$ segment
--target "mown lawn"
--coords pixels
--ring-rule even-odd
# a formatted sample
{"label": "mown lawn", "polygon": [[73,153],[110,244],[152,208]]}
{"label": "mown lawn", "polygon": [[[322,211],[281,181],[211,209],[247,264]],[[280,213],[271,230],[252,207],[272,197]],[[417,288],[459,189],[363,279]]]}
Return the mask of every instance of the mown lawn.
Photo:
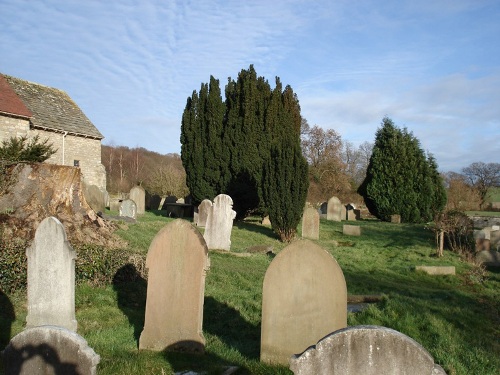
{"label": "mown lawn", "polygon": [[[455,254],[446,251],[444,258],[436,258],[433,234],[422,225],[392,224],[370,220],[357,222],[362,228],[362,237],[347,237],[342,234],[342,224],[321,220],[319,243],[336,258],[344,273],[349,294],[382,294],[384,298],[361,312],[348,314],[348,325],[374,324],[393,328],[411,337],[424,346],[448,374],[500,374],[500,270],[484,271],[463,261]],[[203,331],[206,339],[206,352],[205,356],[144,351],[138,351],[138,340],[144,324],[144,311],[147,281],[141,278],[136,282],[96,288],[86,284],[76,286],[76,302],[78,331],[102,358],[98,368],[98,374],[171,374],[185,370],[204,371],[210,374],[221,374],[227,366],[239,366],[238,374],[292,374],[287,368],[263,365],[259,360],[262,281],[273,256],[262,254],[239,256],[252,246],[259,245],[272,246],[275,253],[281,251],[286,244],[280,243],[269,227],[261,226],[257,219],[235,224],[232,234],[232,253],[210,252],[211,266],[206,279]],[[136,225],[125,225],[117,232],[128,241],[131,252],[145,255],[149,244],[159,229],[173,219],[163,217],[159,211],[144,214]],[[24,291],[5,296],[14,307],[15,320],[1,313],[0,328],[12,337],[23,329],[26,316],[26,297]],[[457,271],[457,276],[430,276],[413,270],[416,265],[454,265]]]}

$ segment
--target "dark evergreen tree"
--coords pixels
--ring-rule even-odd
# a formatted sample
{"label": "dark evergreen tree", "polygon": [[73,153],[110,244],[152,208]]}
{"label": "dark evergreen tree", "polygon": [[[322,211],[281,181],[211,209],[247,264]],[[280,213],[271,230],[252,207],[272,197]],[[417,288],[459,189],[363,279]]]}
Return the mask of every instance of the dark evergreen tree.
{"label": "dark evergreen tree", "polygon": [[382,127],[378,129],[372,154],[365,178],[358,191],[363,197],[370,212],[382,220],[388,221],[393,214],[400,214],[402,221],[414,223],[429,221],[433,219],[434,214],[442,210],[446,202],[443,183],[439,176],[435,160],[431,157],[427,158],[419,143],[418,139],[405,129],[398,129],[390,118],[385,117],[382,122]]}

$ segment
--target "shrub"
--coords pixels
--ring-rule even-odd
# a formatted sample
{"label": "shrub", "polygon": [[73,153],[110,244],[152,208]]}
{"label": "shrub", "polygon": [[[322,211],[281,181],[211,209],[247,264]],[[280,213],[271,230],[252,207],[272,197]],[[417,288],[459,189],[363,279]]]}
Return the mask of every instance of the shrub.
{"label": "shrub", "polygon": [[4,232],[4,228],[2,224],[0,224],[0,289],[6,292],[10,292],[14,290],[26,288],[27,282],[27,268],[26,249],[29,244],[27,240],[20,238],[13,238]]}
{"label": "shrub", "polygon": [[462,255],[474,252],[473,223],[472,221],[464,212],[456,210],[449,211],[446,211],[437,215],[436,216],[434,221],[433,230],[443,232],[445,240],[445,245],[452,251]]}

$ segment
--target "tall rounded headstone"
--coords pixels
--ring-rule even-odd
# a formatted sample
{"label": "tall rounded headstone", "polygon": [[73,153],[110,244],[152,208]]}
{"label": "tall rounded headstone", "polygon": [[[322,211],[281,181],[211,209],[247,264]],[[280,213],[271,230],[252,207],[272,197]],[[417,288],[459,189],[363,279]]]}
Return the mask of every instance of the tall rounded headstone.
{"label": "tall rounded headstone", "polygon": [[63,327],[73,331],[77,330],[77,322],[75,316],[75,263],[76,253],[68,242],[64,228],[56,217],[48,217],[41,222],[36,231],[33,243],[26,251],[28,262],[27,280],[28,284],[27,292],[28,302],[27,327],[33,327],[47,325],[51,325]]}
{"label": "tall rounded headstone", "polygon": [[236,216],[236,212],[232,210],[233,202],[230,196],[223,194],[221,194],[216,197],[212,206],[208,211],[208,215],[204,235],[208,248],[211,249],[230,250],[231,240],[230,241],[233,221]]}
{"label": "tall rounded headstone", "polygon": [[264,277],[262,302],[261,345],[261,361],[269,363],[288,365],[290,356],[303,351],[326,335],[347,326],[347,291],[343,272],[332,255],[322,248],[309,240],[298,240],[285,248],[273,259]]}
{"label": "tall rounded headstone", "polygon": [[145,213],[145,198],[146,194],[145,189],[141,186],[134,186],[130,191],[129,198],[135,202],[136,203],[137,215],[141,215]]}
{"label": "tall rounded headstone", "polygon": [[342,219],[342,205],[340,201],[337,197],[333,197],[329,199],[327,207],[327,220],[334,221],[341,221]]}
{"label": "tall rounded headstone", "polygon": [[202,331],[204,294],[206,273],[209,268],[208,250],[205,242],[199,231],[189,222],[178,218],[165,226],[154,238],[149,248],[146,260],[146,265],[148,269],[148,281],[144,328],[141,334],[139,342],[139,348],[160,351],[164,350],[203,353],[205,341]]}

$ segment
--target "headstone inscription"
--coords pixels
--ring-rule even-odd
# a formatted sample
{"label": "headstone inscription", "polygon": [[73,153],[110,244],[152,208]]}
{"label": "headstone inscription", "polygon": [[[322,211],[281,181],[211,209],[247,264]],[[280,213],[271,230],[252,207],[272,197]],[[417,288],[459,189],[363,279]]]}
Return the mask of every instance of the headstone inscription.
{"label": "headstone inscription", "polygon": [[205,342],[202,330],[205,278],[209,265],[208,249],[204,240],[199,231],[188,221],[181,219],[176,219],[160,230],[153,240],[148,251],[146,262],[148,270],[148,281],[144,328],[141,334],[139,342],[139,349],[179,351],[198,353],[203,353]]}
{"label": "headstone inscription", "polygon": [[27,283],[28,311],[26,321],[28,327],[51,325],[63,327],[73,331],[77,330],[77,322],[75,318],[75,263],[76,253],[68,242],[63,225],[54,217],[48,217],[41,222],[36,231],[33,243],[26,251],[28,262]]}
{"label": "headstone inscription", "polygon": [[342,205],[340,201],[337,197],[333,197],[329,199],[327,209],[327,220],[334,221],[341,221],[342,209]]}
{"label": "headstone inscription", "polygon": [[310,240],[298,240],[285,248],[274,258],[265,274],[263,285],[261,334],[261,362],[287,365],[291,355],[302,352],[313,343],[330,333],[347,325],[347,291],[343,272],[331,254]]}
{"label": "headstone inscription", "polygon": [[311,207],[309,207],[304,210],[302,221],[302,237],[311,239],[315,240],[319,240],[319,230],[320,216],[318,210]]}
{"label": "headstone inscription", "polygon": [[446,375],[441,366],[435,364],[433,357],[418,343],[409,337],[399,332],[389,328],[377,326],[353,326],[332,333],[322,339],[315,345],[310,347],[301,354],[293,355],[290,360],[290,368],[295,375],[321,374],[326,375],[360,374],[367,375],[390,374],[413,374]]}
{"label": "headstone inscription", "polygon": [[95,375],[100,358],[81,336],[63,327],[49,326],[28,328],[13,337],[3,353],[4,370],[6,375],[59,374],[66,374],[71,375],[82,374]]}
{"label": "headstone inscription", "polygon": [[141,186],[135,186],[130,189],[129,199],[133,200],[136,204],[136,210],[137,208],[136,214],[141,215],[145,214],[145,198],[146,194],[145,189]]}
{"label": "headstone inscription", "polygon": [[233,221],[236,216],[236,212],[232,210],[233,202],[230,196],[223,194],[219,194],[214,200],[212,207],[208,210],[208,214],[204,236],[208,249],[230,250],[231,240],[230,242]]}

